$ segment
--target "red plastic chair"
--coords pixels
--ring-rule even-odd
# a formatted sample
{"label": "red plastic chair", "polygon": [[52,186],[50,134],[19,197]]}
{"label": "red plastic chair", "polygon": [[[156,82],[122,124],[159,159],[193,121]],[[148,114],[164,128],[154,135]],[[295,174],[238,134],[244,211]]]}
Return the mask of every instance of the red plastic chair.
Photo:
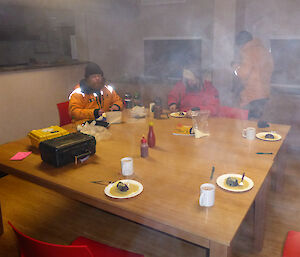
{"label": "red plastic chair", "polygon": [[289,231],[285,242],[283,253],[283,257],[299,257],[300,255],[300,232],[294,231]]}
{"label": "red plastic chair", "polygon": [[59,245],[42,242],[25,235],[21,232],[16,229],[9,221],[8,223],[13,229],[16,235],[17,235],[20,253],[20,257],[143,257],[143,255],[138,254],[130,252],[120,249],[109,246],[83,237],[79,237],[73,241],[71,245]]}
{"label": "red plastic chair", "polygon": [[72,120],[69,113],[69,101],[66,102],[58,103],[57,106],[59,114],[60,122],[60,126],[66,125],[71,123],[72,121]]}
{"label": "red plastic chair", "polygon": [[236,108],[231,107],[227,106],[220,106],[219,109],[219,117],[223,117],[236,119],[247,120],[248,118],[248,110],[247,110]]}

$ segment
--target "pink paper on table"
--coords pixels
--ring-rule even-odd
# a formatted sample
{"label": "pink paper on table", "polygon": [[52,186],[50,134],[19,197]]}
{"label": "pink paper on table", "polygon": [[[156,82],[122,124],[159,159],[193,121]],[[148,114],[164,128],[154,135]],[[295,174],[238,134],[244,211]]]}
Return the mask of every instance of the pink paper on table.
{"label": "pink paper on table", "polygon": [[31,151],[29,152],[19,152],[16,154],[11,158],[9,159],[12,160],[22,160],[24,159],[32,153]]}

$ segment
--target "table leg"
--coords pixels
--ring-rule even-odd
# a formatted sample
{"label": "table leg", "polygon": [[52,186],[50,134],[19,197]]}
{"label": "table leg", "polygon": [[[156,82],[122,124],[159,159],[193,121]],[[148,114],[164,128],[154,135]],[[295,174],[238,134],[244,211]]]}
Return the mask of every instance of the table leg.
{"label": "table leg", "polygon": [[286,167],[287,162],[286,161],[288,154],[288,149],[287,144],[284,143],[280,149],[276,157],[275,158],[274,163],[271,169],[272,179],[271,183],[272,189],[272,190],[276,192],[280,192],[281,191],[283,187],[284,175]]}
{"label": "table leg", "polygon": [[210,241],[210,244],[209,257],[230,257],[231,255],[231,247],[217,243],[217,242]]}
{"label": "table leg", "polygon": [[253,224],[254,228],[253,232],[254,240],[254,250],[257,251],[261,251],[263,247],[264,236],[265,224],[265,219],[266,211],[265,213],[266,206],[266,202],[268,186],[269,186],[270,176],[267,176],[262,186],[255,199],[254,204],[254,220]]}
{"label": "table leg", "polygon": [[0,206],[0,235],[3,234],[3,230],[4,232],[3,227],[2,213],[1,210],[1,203]]}

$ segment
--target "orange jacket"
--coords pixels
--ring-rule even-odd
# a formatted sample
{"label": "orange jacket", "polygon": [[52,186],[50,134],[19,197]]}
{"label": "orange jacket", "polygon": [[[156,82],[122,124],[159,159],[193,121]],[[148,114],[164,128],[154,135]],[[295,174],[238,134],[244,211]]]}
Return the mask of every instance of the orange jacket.
{"label": "orange jacket", "polygon": [[97,93],[84,93],[83,86],[82,88],[82,82],[74,87],[75,88],[69,97],[69,112],[71,116],[74,121],[85,119],[95,119],[99,117],[98,112],[101,108],[105,112],[109,111],[109,108],[113,105],[119,106],[120,110],[123,108],[122,100],[115,91],[110,85],[106,85]]}
{"label": "orange jacket", "polygon": [[240,54],[241,61],[239,66],[236,71],[237,76],[239,77],[244,87],[241,93],[240,106],[245,106],[251,102],[251,101],[266,98],[268,98],[270,94],[270,81],[273,70],[273,61],[272,57],[270,53],[262,44],[259,39],[253,39],[245,44],[241,49]]}

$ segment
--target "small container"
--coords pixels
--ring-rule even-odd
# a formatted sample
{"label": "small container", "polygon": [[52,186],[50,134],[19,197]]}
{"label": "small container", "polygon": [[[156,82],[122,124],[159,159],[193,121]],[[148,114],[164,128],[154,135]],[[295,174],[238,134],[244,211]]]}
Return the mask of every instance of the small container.
{"label": "small container", "polygon": [[89,135],[79,132],[75,132],[77,133],[72,133],[62,136],[43,141],[39,144],[39,148],[41,155],[42,160],[48,163],[57,167],[60,167],[69,163],[74,163],[76,164],[85,160],[96,152],[96,141],[94,136]]}
{"label": "small container", "polygon": [[141,140],[141,147],[140,145],[141,153],[141,157],[145,158],[148,157],[148,146],[147,141],[144,136],[143,136]]}
{"label": "small container", "polygon": [[140,93],[136,92],[134,95],[133,102],[134,102],[134,106],[142,106],[142,103]]}
{"label": "small container", "polygon": [[156,119],[160,119],[162,114],[162,103],[160,98],[158,96],[154,101],[153,111],[154,113],[154,118]]}
{"label": "small container", "polygon": [[37,149],[39,146],[40,142],[58,137],[69,134],[70,133],[66,130],[58,126],[51,126],[49,127],[37,130],[32,130],[32,131],[28,133],[28,137],[30,138],[32,146],[36,147]]}
{"label": "small container", "polygon": [[132,97],[130,93],[126,93],[125,96],[124,101],[125,107],[126,109],[130,109],[133,108],[133,102]]}
{"label": "small container", "polygon": [[148,140],[148,146],[151,148],[155,146],[155,136],[153,128],[153,122],[150,122],[149,125]]}

